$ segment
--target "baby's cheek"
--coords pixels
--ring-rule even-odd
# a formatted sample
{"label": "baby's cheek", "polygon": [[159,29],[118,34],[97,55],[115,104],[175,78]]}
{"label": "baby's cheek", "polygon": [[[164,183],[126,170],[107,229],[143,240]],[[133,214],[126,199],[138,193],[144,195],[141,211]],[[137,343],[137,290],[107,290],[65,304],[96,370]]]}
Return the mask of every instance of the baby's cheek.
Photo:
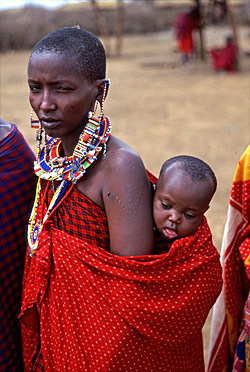
{"label": "baby's cheek", "polygon": [[160,224],[161,220],[162,220],[162,216],[158,209],[156,208],[154,208],[153,212],[154,220],[156,224],[156,225]]}

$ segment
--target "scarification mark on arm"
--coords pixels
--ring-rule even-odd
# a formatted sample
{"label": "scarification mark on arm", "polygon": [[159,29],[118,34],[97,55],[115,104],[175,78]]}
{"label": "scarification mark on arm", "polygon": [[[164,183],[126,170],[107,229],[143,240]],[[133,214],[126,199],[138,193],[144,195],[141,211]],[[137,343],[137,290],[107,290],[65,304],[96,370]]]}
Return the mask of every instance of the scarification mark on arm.
{"label": "scarification mark on arm", "polygon": [[119,196],[118,196],[113,192],[107,192],[107,196],[111,198],[119,207],[125,214],[130,215],[134,215],[134,214],[138,207],[141,201],[142,197],[142,191],[144,186],[145,188],[145,185],[141,182],[135,197],[131,187],[129,185],[125,187],[125,191],[127,198],[126,197],[126,202],[125,204],[123,199],[123,202]]}

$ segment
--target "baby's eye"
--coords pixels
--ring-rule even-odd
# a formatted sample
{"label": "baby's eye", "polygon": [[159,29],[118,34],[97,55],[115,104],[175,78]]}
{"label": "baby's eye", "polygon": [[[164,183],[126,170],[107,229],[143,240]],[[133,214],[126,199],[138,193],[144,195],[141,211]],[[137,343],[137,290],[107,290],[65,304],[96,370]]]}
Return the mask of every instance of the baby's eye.
{"label": "baby's eye", "polygon": [[167,204],[169,203],[161,202],[161,204],[163,208],[168,210],[171,209],[171,205]]}
{"label": "baby's eye", "polygon": [[187,219],[191,219],[197,217],[195,215],[185,212],[184,214]]}

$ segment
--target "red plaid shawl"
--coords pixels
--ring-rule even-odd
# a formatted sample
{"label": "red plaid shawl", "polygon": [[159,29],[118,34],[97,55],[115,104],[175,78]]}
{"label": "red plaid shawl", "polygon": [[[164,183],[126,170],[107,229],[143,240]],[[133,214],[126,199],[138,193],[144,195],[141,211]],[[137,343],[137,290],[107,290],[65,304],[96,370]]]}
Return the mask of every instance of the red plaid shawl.
{"label": "red plaid shawl", "polygon": [[[23,327],[23,343],[26,371],[30,371],[33,357],[36,353],[40,335],[45,371],[68,371],[73,372],[88,371],[92,372],[145,371],[155,372],[166,371],[200,372],[204,369],[202,339],[201,331],[206,318],[221,289],[221,268],[217,251],[213,245],[210,231],[205,218],[196,233],[190,237],[177,240],[168,253],[157,256],[123,257],[116,256],[98,247],[47,224],[42,233],[36,258],[27,257],[23,287],[24,289],[21,316]],[[99,208],[93,202],[92,209]],[[39,314],[40,323],[37,316],[36,308]]]}
{"label": "red plaid shawl", "polygon": [[6,372],[22,371],[22,358],[20,340],[20,325],[18,319],[18,315],[21,303],[21,283],[23,272],[26,244],[26,228],[33,199],[35,187],[35,177],[33,173],[33,169],[34,155],[21,134],[14,124],[13,129],[0,143],[0,370]]}
{"label": "red plaid shawl", "polygon": [[235,172],[231,193],[227,218],[222,245],[221,259],[224,270],[224,284],[223,289],[214,307],[211,337],[210,355],[208,369],[209,372],[224,372],[232,370],[234,356],[241,320],[244,304],[248,295],[250,286],[246,274],[247,272],[249,276],[250,240],[250,229],[249,225],[250,217],[250,145],[242,156],[239,162]]}

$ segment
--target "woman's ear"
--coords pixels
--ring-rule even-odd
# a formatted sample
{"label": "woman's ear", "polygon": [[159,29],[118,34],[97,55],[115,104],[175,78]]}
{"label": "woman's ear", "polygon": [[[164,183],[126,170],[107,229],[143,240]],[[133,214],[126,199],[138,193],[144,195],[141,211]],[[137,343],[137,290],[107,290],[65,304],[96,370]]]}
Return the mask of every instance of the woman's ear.
{"label": "woman's ear", "polygon": [[108,93],[110,82],[110,80],[108,79],[103,79],[101,80],[97,80],[98,88],[98,93],[96,99],[97,100],[98,100],[100,104],[106,99]]}

